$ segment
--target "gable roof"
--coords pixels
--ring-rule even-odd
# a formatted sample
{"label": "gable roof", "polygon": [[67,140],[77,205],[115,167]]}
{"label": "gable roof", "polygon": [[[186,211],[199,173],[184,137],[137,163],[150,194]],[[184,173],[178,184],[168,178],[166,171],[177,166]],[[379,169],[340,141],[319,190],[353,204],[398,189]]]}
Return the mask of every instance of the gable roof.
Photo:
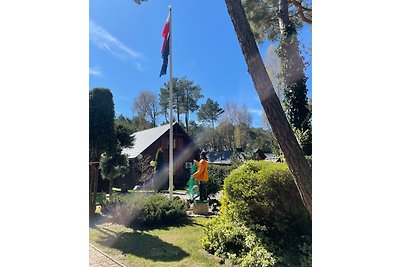
{"label": "gable roof", "polygon": [[275,154],[273,153],[264,153],[265,157],[266,156],[265,160],[275,162],[273,163],[280,162],[280,158],[279,156],[275,156]]}
{"label": "gable roof", "polygon": [[264,153],[264,154],[267,159],[276,157],[274,153]]}
{"label": "gable roof", "polygon": [[[170,127],[169,122],[168,124],[141,131],[131,134],[131,136],[134,136],[134,145],[133,147],[125,148],[123,149],[122,153],[128,155],[128,158],[135,158],[142,152],[152,144],[166,132],[168,131]],[[178,122],[174,122],[174,127],[176,123]]]}
{"label": "gable roof", "polygon": [[210,151],[212,152],[208,152],[207,156],[208,158],[208,162],[211,163],[225,165],[230,165],[231,163],[231,159],[233,152],[231,151]]}
{"label": "gable roof", "polygon": [[[208,161],[209,163],[223,165],[231,165],[232,163],[232,161],[233,151],[212,151],[207,153]],[[237,152],[237,155],[240,161],[244,161],[245,159],[244,153],[242,152]]]}

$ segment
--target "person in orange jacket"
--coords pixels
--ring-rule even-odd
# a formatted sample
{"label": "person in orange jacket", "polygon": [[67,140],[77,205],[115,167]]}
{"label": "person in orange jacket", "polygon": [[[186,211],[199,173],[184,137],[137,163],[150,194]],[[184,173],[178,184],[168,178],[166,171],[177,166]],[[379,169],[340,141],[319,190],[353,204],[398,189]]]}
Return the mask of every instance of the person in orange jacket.
{"label": "person in orange jacket", "polygon": [[207,199],[207,194],[208,174],[208,164],[207,157],[205,152],[201,152],[200,155],[200,161],[195,161],[196,166],[197,164],[198,169],[193,175],[194,178],[199,182],[200,200],[202,201],[206,201]]}

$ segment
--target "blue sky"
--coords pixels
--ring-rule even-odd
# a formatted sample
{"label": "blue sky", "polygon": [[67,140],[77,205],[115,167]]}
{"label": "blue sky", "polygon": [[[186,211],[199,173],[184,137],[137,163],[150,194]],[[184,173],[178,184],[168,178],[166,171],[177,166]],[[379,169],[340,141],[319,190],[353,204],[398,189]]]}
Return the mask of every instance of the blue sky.
{"label": "blue sky", "polygon": [[[18,261],[22,267],[33,263],[52,267],[62,256],[66,266],[80,266],[87,263],[87,219],[87,196],[87,180],[81,178],[87,176],[87,154],[89,127],[88,95],[84,88],[98,86],[110,87],[116,97],[116,110],[125,110],[129,116],[131,103],[118,100],[124,96],[131,100],[142,87],[156,90],[167,78],[157,78],[161,64],[161,31],[167,15],[167,3],[159,0],[151,0],[139,7],[127,0],[96,0],[90,3],[90,18],[118,40],[126,48],[142,53],[146,60],[141,61],[143,68],[152,73],[138,72],[134,57],[123,59],[108,53],[88,40],[89,13],[87,1],[73,1],[3,1],[0,10],[1,35],[0,64],[2,90],[1,117],[4,129],[1,133],[1,147],[6,163],[2,165],[3,187],[14,188],[17,182],[19,193],[27,198],[34,198],[38,205],[21,213],[14,207],[26,205],[12,190],[3,190],[4,199],[13,199],[13,205],[4,205],[4,214],[12,214],[14,220],[2,220],[0,224],[5,230],[1,240],[12,248],[1,256],[4,262]],[[317,266],[326,266],[326,258],[330,257],[330,266],[342,266],[344,258],[348,266],[390,266],[397,261],[400,216],[392,211],[398,209],[400,180],[396,177],[400,145],[397,128],[399,99],[397,64],[400,60],[397,37],[399,2],[391,1],[390,5],[364,5],[361,13],[358,1],[339,1],[334,4],[343,8],[338,16],[329,1],[319,1],[317,10],[313,13],[313,163],[314,222],[313,227],[314,241],[313,262]],[[180,51],[173,50],[182,61],[174,60],[175,69],[200,83],[211,97],[225,94],[228,99],[238,87],[231,79],[240,80],[249,90],[249,94],[255,94],[223,1],[198,1],[196,8],[187,8],[195,1],[175,0],[174,5],[174,19],[180,19],[180,25],[174,24],[177,34],[174,44],[180,39]],[[197,29],[202,17],[224,24],[207,28],[211,32],[223,28],[219,42],[226,39],[224,50],[210,51],[201,48],[205,41],[211,41],[206,30],[197,36],[187,29],[191,25]],[[226,64],[227,71],[219,79],[228,85],[218,88],[218,81],[208,80],[207,69],[214,69],[215,58],[205,60],[211,52],[228,54],[227,58],[235,59],[234,64]],[[59,191],[52,188],[63,188],[67,179],[83,186],[74,186],[74,197],[61,199],[61,205],[74,206],[74,215],[54,223],[54,218],[64,216],[65,212],[48,199],[59,199]],[[24,236],[24,240],[35,240],[35,245],[24,251],[29,257],[20,257],[19,236]],[[352,161],[341,161],[340,168],[331,168],[331,163],[342,157],[344,152],[352,156]],[[365,167],[371,160],[371,145],[375,145],[383,156],[374,158],[374,162]],[[45,219],[30,221],[30,228],[23,227],[28,213]],[[88,75],[88,66],[100,68],[103,77]],[[21,166],[21,151],[29,151],[35,154]],[[365,233],[383,223],[377,234],[368,235],[370,242],[365,242]],[[61,156],[54,157],[54,146],[63,140]],[[19,179],[23,177],[31,177],[33,173],[40,173],[40,189],[35,179]],[[182,69],[190,59],[196,62],[196,69]],[[67,160],[69,167],[59,171],[60,157]],[[331,257],[330,252],[341,246],[341,257]],[[384,41],[371,39],[371,32],[385,37]],[[190,13],[189,22],[183,22],[183,10]],[[362,27],[349,27],[349,21],[355,21]],[[343,224],[343,213],[353,219]],[[46,194],[34,194],[45,185]],[[371,217],[371,206],[380,216]],[[383,246],[370,246],[371,242],[389,245]],[[47,257],[40,257],[44,246]],[[64,257],[67,250],[75,257]],[[16,237],[14,229],[24,234]],[[343,242],[343,235],[352,242]],[[209,26],[208,21],[202,21],[204,26]],[[73,229],[68,233],[61,228]],[[49,214],[49,205],[54,207]],[[90,47],[90,65],[88,54]]]}
{"label": "blue sky", "polygon": [[[111,1],[107,0],[90,0],[89,21],[90,34],[89,61],[89,88],[102,87],[109,88],[113,92],[116,116],[122,114],[132,118],[132,102],[141,90],[149,90],[158,94],[160,88],[169,78],[169,69],[166,76],[158,77],[162,63],[161,54],[162,39],[161,32],[168,14],[168,7],[171,1],[151,0],[140,5],[136,5],[132,0]],[[199,101],[199,105],[204,103],[208,97],[219,102],[222,108],[227,101],[233,101],[239,104],[246,104],[253,117],[253,125],[257,127],[262,126],[261,117],[262,108],[255,90],[230,19],[224,1],[206,0],[202,1],[190,0],[172,1],[173,16],[172,20],[173,42],[172,46],[173,76],[181,78],[185,75],[191,80],[202,87],[202,93],[205,97]],[[307,47],[311,47],[311,30],[307,27],[300,33],[300,38]],[[309,98],[311,95],[311,67],[306,72],[308,79]],[[264,59],[269,42],[266,42],[259,49]]]}

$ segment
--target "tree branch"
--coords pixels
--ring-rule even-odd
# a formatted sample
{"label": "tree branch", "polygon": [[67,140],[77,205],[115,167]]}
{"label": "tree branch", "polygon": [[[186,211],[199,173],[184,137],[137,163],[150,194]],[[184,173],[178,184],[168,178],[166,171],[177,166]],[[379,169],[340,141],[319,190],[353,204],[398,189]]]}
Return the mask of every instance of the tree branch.
{"label": "tree branch", "polygon": [[308,18],[304,15],[304,12],[312,12],[312,9],[305,7],[302,6],[301,3],[297,2],[297,0],[290,0],[290,1],[295,7],[298,11],[298,13],[301,19],[305,22],[311,25],[312,24],[312,20]]}
{"label": "tree branch", "polygon": [[300,4],[302,3],[300,3],[295,0],[291,0],[291,1],[293,4],[294,5],[297,7],[301,7],[304,11],[311,12],[312,12],[312,8],[305,7]]}

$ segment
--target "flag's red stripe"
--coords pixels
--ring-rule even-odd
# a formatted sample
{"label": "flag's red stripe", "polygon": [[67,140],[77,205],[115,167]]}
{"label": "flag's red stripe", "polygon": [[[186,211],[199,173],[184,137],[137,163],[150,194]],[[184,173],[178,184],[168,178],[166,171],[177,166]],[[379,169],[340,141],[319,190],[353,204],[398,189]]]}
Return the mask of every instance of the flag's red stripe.
{"label": "flag's red stripe", "polygon": [[166,38],[168,33],[169,33],[169,20],[167,20],[167,21],[162,32],[162,36],[165,38]]}
{"label": "flag's red stripe", "polygon": [[169,29],[170,17],[168,14],[168,17],[164,26],[162,33],[162,35],[164,39],[161,51],[163,60],[163,62],[159,76],[165,75],[166,73],[168,63],[169,49],[169,42],[170,34]]}
{"label": "flag's red stripe", "polygon": [[162,36],[164,37],[163,45],[162,46],[161,53],[163,53],[165,46],[166,42],[169,32],[169,23],[170,19],[169,14],[165,24],[162,32]]}

